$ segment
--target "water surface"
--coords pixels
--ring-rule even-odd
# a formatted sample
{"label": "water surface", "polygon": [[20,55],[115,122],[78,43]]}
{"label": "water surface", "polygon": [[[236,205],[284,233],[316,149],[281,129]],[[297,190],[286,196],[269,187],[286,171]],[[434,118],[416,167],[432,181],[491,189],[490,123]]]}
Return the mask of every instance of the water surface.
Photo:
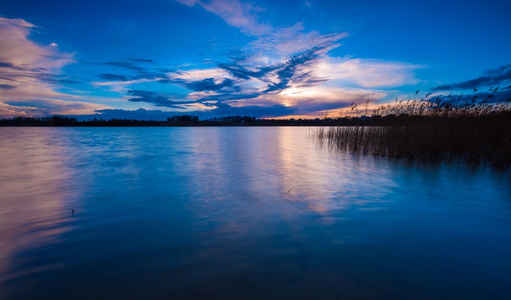
{"label": "water surface", "polygon": [[0,128],[0,298],[11,299],[462,299],[508,299],[511,294],[511,183],[509,173],[490,169],[473,170],[460,165],[397,162],[333,152],[317,144],[309,135],[313,129],[285,127],[257,128],[209,127],[205,128]]}

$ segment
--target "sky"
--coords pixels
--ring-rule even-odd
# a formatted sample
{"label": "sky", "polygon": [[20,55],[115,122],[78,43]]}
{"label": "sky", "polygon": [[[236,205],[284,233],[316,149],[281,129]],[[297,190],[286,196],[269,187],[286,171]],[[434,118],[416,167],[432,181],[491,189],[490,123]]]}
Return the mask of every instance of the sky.
{"label": "sky", "polygon": [[173,115],[192,114],[204,119],[230,115],[244,115],[262,118],[280,117],[309,118],[338,116],[353,103],[377,104],[420,97],[426,95],[467,94],[497,86],[502,90],[511,89],[511,27],[509,23],[510,1],[367,1],[346,1],[292,0],[274,1],[211,0],[129,0],[75,1],[5,0],[0,3],[0,118],[69,115],[84,119],[93,118],[163,119]]}

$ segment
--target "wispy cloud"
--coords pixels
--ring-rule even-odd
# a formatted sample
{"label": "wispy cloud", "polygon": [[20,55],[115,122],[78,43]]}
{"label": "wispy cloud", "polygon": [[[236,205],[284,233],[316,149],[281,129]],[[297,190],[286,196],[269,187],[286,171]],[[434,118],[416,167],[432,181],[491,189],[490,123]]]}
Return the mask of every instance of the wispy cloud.
{"label": "wispy cloud", "polygon": [[[316,49],[297,54],[286,60],[273,65],[261,66],[249,66],[244,62],[235,61],[231,63],[220,63],[217,68],[207,69],[200,69],[185,71],[180,71],[168,74],[167,83],[175,84],[179,84],[194,91],[193,95],[196,100],[209,101],[213,100],[218,101],[245,99],[255,98],[261,95],[270,94],[276,94],[292,86],[292,84],[299,84],[306,85],[318,82],[322,80],[313,77],[307,68],[315,61],[322,49]],[[208,92],[200,94],[196,92]],[[197,98],[201,95],[204,98]]]}
{"label": "wispy cloud", "polygon": [[182,85],[194,91],[187,97],[198,102],[215,101],[234,107],[251,107],[256,106],[265,107],[281,105],[301,114],[311,114],[327,109],[343,107],[353,102],[358,103],[368,100],[375,101],[387,95],[381,88],[400,86],[415,83],[413,71],[417,66],[402,63],[371,60],[332,58],[326,54],[325,49],[331,45],[325,43],[322,47],[317,47],[295,55],[273,65],[263,65],[259,67],[235,60],[230,63],[219,63],[216,68],[208,69],[199,69],[169,73],[167,83]]}
{"label": "wispy cloud", "polygon": [[0,84],[8,84],[20,88],[28,83],[33,84],[37,84],[49,77],[55,76],[63,66],[73,62],[73,58],[71,54],[61,53],[50,46],[41,46],[34,43],[28,38],[31,29],[36,26],[20,19],[10,19],[0,17],[0,56]]}
{"label": "wispy cloud", "polygon": [[324,57],[315,64],[313,71],[315,75],[321,78],[327,78],[329,82],[339,86],[353,85],[366,88],[372,88],[393,87],[411,84],[416,84],[417,80],[414,78],[413,71],[421,66],[397,62],[390,62],[374,60],[360,59],[344,59],[340,58]]}
{"label": "wispy cloud", "polygon": [[240,28],[245,33],[250,35],[259,36],[269,33],[273,28],[269,25],[258,22],[257,13],[263,11],[263,9],[250,3],[244,3],[234,0],[212,0],[208,1],[196,0],[179,0],[177,1],[189,6],[198,5],[210,12],[214,13],[224,20],[228,24],[234,27]]}
{"label": "wispy cloud", "polygon": [[439,86],[434,88],[434,90],[445,90],[468,89],[474,89],[482,87],[486,87],[498,85],[505,85],[511,83],[511,64],[507,64],[495,69],[490,69],[483,73],[483,76],[470,80],[452,84],[448,84]]}
{"label": "wispy cloud", "polygon": [[[129,91],[129,86],[131,85],[143,83],[157,82],[158,80],[162,80],[165,78],[155,78],[147,79],[145,78],[139,79],[117,80],[120,78],[118,77],[110,81],[97,81],[90,83],[93,85],[103,87],[107,87],[111,89],[113,91],[120,93],[124,93],[128,91]],[[124,76],[122,75],[116,75],[119,76]]]}
{"label": "wispy cloud", "polygon": [[114,74],[108,73],[103,73],[98,75],[101,79],[112,81],[127,81],[129,80],[127,76],[125,75]]}
{"label": "wispy cloud", "polygon": [[[272,109],[277,116],[285,113],[317,115],[325,111],[344,107],[354,102],[376,101],[387,95],[383,89],[416,83],[413,72],[418,66],[397,62],[362,59],[343,58],[332,56],[333,50],[340,46],[340,41],[349,35],[343,31],[324,34],[317,31],[306,31],[302,22],[286,27],[275,27],[268,23],[261,22],[259,17],[265,10],[250,3],[234,0],[177,0],[189,7],[203,9],[217,15],[229,25],[237,28],[253,40],[235,53],[230,53],[226,60],[210,64],[181,65],[178,70],[166,70],[150,59],[121,59],[101,64],[113,68],[98,75],[99,81],[93,82],[96,87],[107,87],[112,91],[120,92],[129,102],[142,102],[157,107],[187,111],[196,110],[210,113],[219,112],[251,112],[270,117]],[[189,91],[185,94],[165,93],[166,87],[150,88],[159,84],[167,85],[169,90]]]}
{"label": "wispy cloud", "polygon": [[346,88],[318,85],[319,86],[299,87],[291,87],[278,94],[268,95],[261,95],[253,99],[238,100],[232,104],[235,106],[261,105],[259,106],[282,105],[294,110],[294,114],[303,115],[315,115],[322,114],[325,110],[340,109],[350,105],[352,103],[360,103],[368,100],[372,102],[379,100],[387,94],[385,92],[377,90],[370,90],[354,88]]}
{"label": "wispy cloud", "polygon": [[[302,22],[286,27],[275,27],[270,24],[260,22],[258,17],[264,10],[249,3],[233,0],[202,1],[198,0],[178,0],[189,6],[199,6],[219,16],[228,24],[238,28],[244,33],[256,39],[231,57],[231,62],[218,63],[216,68],[181,71],[175,74],[170,73],[168,83],[181,85],[195,91],[189,95],[197,101],[215,101],[231,107],[282,105],[301,113],[312,113],[327,109],[346,106],[353,102],[359,103],[368,99],[375,101],[387,95],[381,89],[416,83],[413,72],[418,66],[398,62],[332,57],[329,52],[340,46],[339,41],[349,35],[345,32],[325,34],[314,31],[306,32]],[[180,82],[174,79],[183,75],[188,77]]]}
{"label": "wispy cloud", "polygon": [[284,27],[275,27],[268,23],[264,23],[259,20],[258,15],[265,11],[263,8],[256,6],[249,2],[243,2],[236,0],[176,0],[179,2],[187,5],[191,7],[197,5],[220,17],[228,24],[239,29],[247,35],[256,37],[256,40],[251,43],[240,52],[242,59],[252,64],[273,64],[287,58],[297,53],[306,51],[315,48],[322,48],[327,51],[338,46],[335,42],[347,36],[346,32],[321,35],[318,31],[304,32],[304,25],[300,21],[292,26]]}
{"label": "wispy cloud", "polygon": [[145,58],[125,58],[112,61],[97,63],[88,63],[89,65],[98,66],[108,66],[108,73],[100,73],[96,75],[100,80],[90,82],[94,86],[107,87],[112,91],[120,93],[125,93],[130,90],[129,86],[142,83],[149,83],[168,80],[167,75],[171,70],[160,66],[153,59]]}
{"label": "wispy cloud", "polygon": [[152,91],[136,90],[129,90],[128,93],[130,96],[134,96],[134,98],[130,98],[129,101],[136,102],[144,102],[152,104],[155,106],[174,108],[183,108],[182,104],[190,104],[194,101],[186,101],[172,100],[169,96],[157,93]]}
{"label": "wispy cloud", "polygon": [[103,105],[96,105],[76,101],[78,97],[58,92],[55,85],[65,81],[71,82],[73,80],[61,75],[61,68],[75,61],[72,54],[60,52],[55,46],[49,45],[45,46],[39,45],[29,39],[30,33],[36,26],[22,19],[12,19],[0,17],[0,102],[2,106],[0,117],[12,116],[12,112],[21,115],[38,115],[48,113],[62,113],[69,114],[89,112],[97,108],[107,107]]}

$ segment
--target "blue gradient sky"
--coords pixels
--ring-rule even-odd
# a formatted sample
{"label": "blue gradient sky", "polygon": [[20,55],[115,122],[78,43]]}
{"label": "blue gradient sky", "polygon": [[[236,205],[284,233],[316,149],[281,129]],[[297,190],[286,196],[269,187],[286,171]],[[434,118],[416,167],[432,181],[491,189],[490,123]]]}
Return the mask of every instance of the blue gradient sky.
{"label": "blue gradient sky", "polygon": [[352,103],[391,101],[396,98],[413,98],[416,90],[437,94],[465,92],[500,85],[505,88],[511,84],[511,27],[508,23],[511,1],[314,1],[259,1],[219,0],[79,1],[17,1],[0,2],[0,117],[41,116],[53,114],[160,119],[173,114],[194,114],[204,118],[236,114],[260,117],[297,116],[301,117],[334,116]]}

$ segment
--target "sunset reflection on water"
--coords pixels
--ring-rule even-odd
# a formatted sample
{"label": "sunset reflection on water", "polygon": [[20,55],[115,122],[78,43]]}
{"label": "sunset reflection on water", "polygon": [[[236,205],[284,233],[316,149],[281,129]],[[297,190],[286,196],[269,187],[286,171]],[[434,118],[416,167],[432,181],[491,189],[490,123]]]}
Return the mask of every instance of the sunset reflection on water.
{"label": "sunset reflection on water", "polygon": [[502,298],[509,290],[511,264],[507,258],[511,248],[511,194],[508,174],[492,170],[471,171],[461,166],[436,164],[408,164],[334,152],[311,139],[310,128],[275,127],[271,128],[209,127],[205,128],[1,128],[0,133],[0,205],[0,287],[7,299],[46,298],[50,299],[199,298],[235,299],[320,298],[449,298],[453,296]]}
{"label": "sunset reflection on water", "polygon": [[[2,135],[0,150],[2,157],[0,161],[0,197],[1,201],[0,220],[0,280],[5,280],[11,277],[42,270],[34,266],[23,269],[16,269],[14,264],[25,264],[30,266],[30,258],[16,256],[22,251],[58,242],[61,234],[70,230],[72,214],[70,208],[75,206],[75,201],[80,197],[80,182],[73,180],[75,169],[67,164],[68,149],[60,147],[53,139],[54,135],[43,129],[33,129],[29,131],[22,129],[12,129],[9,136]],[[53,266],[45,266],[41,269],[51,268]]]}

